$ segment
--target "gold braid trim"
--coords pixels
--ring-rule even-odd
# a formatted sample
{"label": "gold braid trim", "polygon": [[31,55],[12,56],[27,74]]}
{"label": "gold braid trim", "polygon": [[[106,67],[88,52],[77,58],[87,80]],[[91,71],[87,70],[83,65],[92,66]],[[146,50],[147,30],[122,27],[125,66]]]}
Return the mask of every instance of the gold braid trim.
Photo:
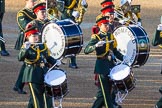
{"label": "gold braid trim", "polygon": [[[102,57],[106,55],[109,50],[109,43],[107,41],[108,41],[108,37],[106,37],[106,41],[105,53],[98,55],[96,56],[98,57]],[[101,38],[97,35],[96,35],[99,40],[100,42],[101,40]]]}
{"label": "gold braid trim", "polygon": [[75,6],[76,2],[76,0],[73,0],[71,4],[72,5],[66,6],[64,7],[70,9],[71,9]]}
{"label": "gold braid trim", "polygon": [[32,20],[34,20],[34,18],[33,18],[24,11],[22,10],[20,10],[17,15],[17,23],[20,28],[23,32],[25,31],[21,25],[19,24],[18,17],[19,13],[23,13]]}
{"label": "gold braid trim", "polygon": [[[35,63],[39,60],[40,56],[40,53],[46,50],[47,50],[47,45],[45,43],[43,44],[45,48],[41,50],[39,48],[35,49],[33,44],[33,46],[31,46],[32,49],[37,52],[37,56],[35,60],[31,61],[30,61],[27,59],[25,59],[25,62],[29,64],[31,64]],[[48,54],[49,56],[49,51]]]}
{"label": "gold braid trim", "polygon": [[[35,60],[31,61],[28,60],[30,59],[25,59],[25,62],[28,64],[32,64],[36,63],[39,59],[40,55],[40,50],[38,49],[35,51],[37,52],[37,56]],[[33,49],[33,48],[32,47],[32,49]]]}
{"label": "gold braid trim", "polygon": [[115,39],[113,34],[111,34],[111,40],[114,40],[113,47],[116,48],[117,47],[117,43],[116,39]]}

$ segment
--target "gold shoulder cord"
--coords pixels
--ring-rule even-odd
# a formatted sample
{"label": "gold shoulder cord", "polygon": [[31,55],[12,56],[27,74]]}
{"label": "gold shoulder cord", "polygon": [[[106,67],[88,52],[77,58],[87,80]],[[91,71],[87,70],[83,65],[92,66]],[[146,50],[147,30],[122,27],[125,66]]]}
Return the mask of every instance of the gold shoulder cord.
{"label": "gold shoulder cord", "polygon": [[76,2],[76,0],[73,0],[70,6],[67,7],[66,5],[65,8],[71,9],[75,6]]}
{"label": "gold shoulder cord", "polygon": [[[109,50],[109,48],[108,37],[106,35],[106,42],[105,53],[98,55],[96,56],[98,57],[102,57],[106,55]],[[101,38],[97,35],[96,35],[99,40],[101,40]]]}
{"label": "gold shoulder cord", "polygon": [[39,60],[40,54],[40,49],[39,48],[35,49],[34,50],[34,46],[31,46],[32,49],[37,52],[37,56],[35,60],[31,61],[29,59],[25,59],[25,62],[29,64],[33,64],[37,62]]}
{"label": "gold shoulder cord", "polygon": [[116,39],[115,39],[113,34],[111,34],[111,40],[114,40],[113,47],[116,48],[117,47],[117,43]]}
{"label": "gold shoulder cord", "polygon": [[21,25],[19,23],[18,18],[20,13],[22,13],[23,16],[23,13],[31,19],[33,20],[35,18],[33,18],[24,11],[22,10],[20,10],[17,15],[17,23],[21,30],[23,30],[23,33],[25,31]]}

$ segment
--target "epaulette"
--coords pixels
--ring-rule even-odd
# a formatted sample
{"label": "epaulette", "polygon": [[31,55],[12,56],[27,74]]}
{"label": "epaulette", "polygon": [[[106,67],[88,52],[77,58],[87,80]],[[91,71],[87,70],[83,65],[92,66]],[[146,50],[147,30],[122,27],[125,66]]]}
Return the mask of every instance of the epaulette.
{"label": "epaulette", "polygon": [[20,12],[21,13],[23,14],[21,15],[24,15],[31,19],[31,20],[35,19],[35,17],[31,16],[35,14],[31,11],[32,14],[29,14],[30,11],[25,8],[21,9],[18,13],[18,17]]}
{"label": "epaulette", "polygon": [[24,15],[21,11],[19,12],[18,13],[18,17],[24,16]]}
{"label": "epaulette", "polygon": [[92,34],[91,38],[96,39],[97,34]]}

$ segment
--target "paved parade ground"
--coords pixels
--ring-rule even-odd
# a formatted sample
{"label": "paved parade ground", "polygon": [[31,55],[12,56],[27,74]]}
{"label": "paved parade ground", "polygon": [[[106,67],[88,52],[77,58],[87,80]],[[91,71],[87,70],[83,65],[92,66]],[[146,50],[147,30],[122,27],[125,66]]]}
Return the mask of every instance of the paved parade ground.
{"label": "paved parade ground", "polygon": [[[23,7],[23,1],[17,2],[20,0],[6,0],[6,12],[3,21],[3,27],[4,37],[6,41],[6,49],[9,51],[10,55],[9,57],[0,57],[0,77],[1,75],[0,82],[0,108],[26,108],[28,101],[29,96],[29,91],[27,86],[25,86],[25,89],[28,93],[27,95],[21,95],[13,91],[12,89],[17,78],[22,63],[18,62],[17,57],[18,51],[14,50],[14,46],[18,35],[16,20],[16,12]],[[136,87],[130,92],[121,105],[125,108],[153,108],[155,104],[162,95],[158,92],[159,87],[162,86],[162,75],[160,74],[161,68],[162,50],[158,47],[153,47],[149,42],[150,46],[150,50],[149,57],[145,65],[138,68],[133,68],[134,77],[137,79],[136,83]],[[68,60],[63,60],[67,62],[65,65],[61,65],[60,68],[67,72],[67,76],[69,92],[67,96],[63,100],[63,108],[91,108],[97,89],[97,88],[94,84],[94,75],[93,73],[95,61],[95,55],[94,53],[87,55],[83,54],[84,46],[81,52],[77,57],[77,63],[79,67],[78,69],[72,69],[68,68],[68,64]],[[162,14],[162,4],[157,0],[152,1],[148,0],[134,0],[133,4],[141,4],[141,12],[142,24],[147,33],[150,40],[151,41],[155,30],[157,26],[160,22],[160,18]],[[91,35],[91,26],[95,23],[95,18],[99,13],[100,7],[100,0],[94,1],[96,0],[87,0],[89,5],[87,12],[85,15],[84,21],[81,27],[83,31],[84,37],[84,44],[85,46],[90,37]],[[114,0],[116,4],[118,0]],[[14,4],[16,2],[19,4]]]}

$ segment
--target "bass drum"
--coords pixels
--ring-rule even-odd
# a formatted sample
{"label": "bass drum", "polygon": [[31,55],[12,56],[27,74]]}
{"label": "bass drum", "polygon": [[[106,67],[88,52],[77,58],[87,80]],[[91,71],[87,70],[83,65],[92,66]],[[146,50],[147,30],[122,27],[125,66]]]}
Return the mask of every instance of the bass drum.
{"label": "bass drum", "polygon": [[118,28],[114,30],[113,34],[117,42],[117,47],[118,51],[119,51],[128,58],[129,62],[128,60],[128,65],[135,67],[137,67],[141,66],[145,64],[149,56],[150,48],[149,39],[147,34],[144,29],[140,26],[134,25],[129,25],[131,26],[126,26],[118,27]]}
{"label": "bass drum", "polygon": [[75,23],[71,20],[67,20],[62,20],[54,22],[54,20],[52,23],[52,21],[46,24],[45,25],[42,30],[42,42],[46,42],[47,46],[49,49],[51,53],[51,56],[56,59],[60,59],[61,57],[72,56],[76,54],[79,54],[82,48],[83,44],[83,34],[81,28]]}

